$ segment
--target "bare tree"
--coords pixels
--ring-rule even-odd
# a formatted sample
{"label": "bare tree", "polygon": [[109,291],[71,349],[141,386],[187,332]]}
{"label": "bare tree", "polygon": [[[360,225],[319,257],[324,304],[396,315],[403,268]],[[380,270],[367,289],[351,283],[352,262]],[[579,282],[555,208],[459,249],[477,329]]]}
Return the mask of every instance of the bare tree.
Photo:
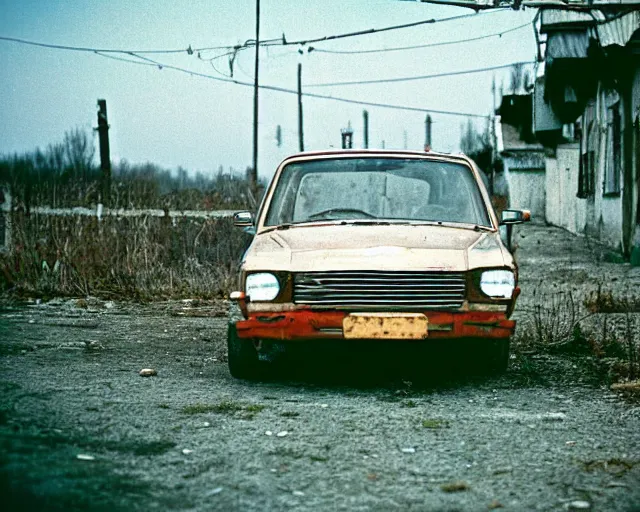
{"label": "bare tree", "polygon": [[78,177],[81,176],[83,181],[85,181],[89,172],[92,168],[95,152],[93,141],[89,139],[86,132],[78,128],[71,131],[66,131],[64,139],[64,148],[67,164],[70,168],[73,174]]}

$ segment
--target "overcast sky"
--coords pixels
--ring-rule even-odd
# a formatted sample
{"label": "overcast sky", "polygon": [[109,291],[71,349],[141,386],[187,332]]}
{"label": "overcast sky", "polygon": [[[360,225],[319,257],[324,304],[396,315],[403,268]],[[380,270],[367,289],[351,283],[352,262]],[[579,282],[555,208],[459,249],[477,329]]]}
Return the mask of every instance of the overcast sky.
{"label": "overcast sky", "polygon": [[[112,161],[126,159],[133,163],[152,162],[171,169],[181,166],[191,171],[216,172],[219,166],[244,170],[252,161],[253,89],[152,66],[136,65],[87,53],[47,49],[0,40],[0,154],[28,151],[62,140],[65,131],[78,127],[89,130],[96,125],[96,99],[107,99]],[[255,37],[255,2],[251,0],[1,0],[0,35],[60,45],[127,50],[179,49],[237,45]],[[498,83],[508,83],[509,70],[394,83],[322,87],[311,84],[415,76],[487,67],[535,59],[535,41],[532,29],[527,27],[503,35],[466,43],[385,53],[337,54],[314,51],[303,56],[303,91],[352,99],[466,113],[489,114],[492,108],[491,84],[494,73]],[[473,13],[468,9],[390,0],[261,0],[261,40],[282,37],[292,41]],[[424,144],[424,113],[351,105],[330,100],[304,98],[305,149],[340,147],[340,131],[350,120],[354,130],[354,147],[363,147],[362,110],[369,110],[371,147],[420,149]],[[535,14],[534,10],[483,13],[457,20],[310,45],[319,50],[366,50],[458,40],[495,33],[528,23]],[[278,92],[260,91],[259,174],[270,177],[279,160],[298,149],[297,96]],[[297,89],[298,46],[261,48],[260,83]],[[219,57],[227,50],[211,50],[198,55],[186,53],[145,55],[159,62],[218,77],[229,74],[229,57]],[[433,147],[446,152],[459,150],[460,126],[465,117],[433,114]],[[254,49],[238,52],[234,67],[234,79],[252,82]],[[276,125],[282,125],[282,147],[276,146]]]}

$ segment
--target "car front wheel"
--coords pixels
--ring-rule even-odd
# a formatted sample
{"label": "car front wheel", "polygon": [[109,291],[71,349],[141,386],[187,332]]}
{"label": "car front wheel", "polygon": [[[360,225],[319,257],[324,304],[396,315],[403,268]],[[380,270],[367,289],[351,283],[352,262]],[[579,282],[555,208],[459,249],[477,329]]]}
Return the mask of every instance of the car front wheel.
{"label": "car front wheel", "polygon": [[487,370],[491,373],[498,374],[506,372],[509,360],[510,338],[498,339],[489,341],[485,349]]}
{"label": "car front wheel", "polygon": [[242,339],[238,337],[235,322],[229,322],[228,327],[227,339],[228,353],[228,364],[229,370],[232,376],[239,379],[254,380],[259,380],[261,377],[261,365],[259,360],[257,351],[251,339]]}

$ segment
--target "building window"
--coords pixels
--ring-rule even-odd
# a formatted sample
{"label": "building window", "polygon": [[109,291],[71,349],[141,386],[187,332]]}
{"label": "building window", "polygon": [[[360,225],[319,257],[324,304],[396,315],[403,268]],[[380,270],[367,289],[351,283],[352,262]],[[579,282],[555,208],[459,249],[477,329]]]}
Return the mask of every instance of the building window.
{"label": "building window", "polygon": [[589,123],[583,132],[581,140],[581,156],[579,173],[578,192],[577,196],[580,198],[592,197],[595,192],[595,176],[596,160],[597,130],[595,121],[592,120],[591,109],[589,109],[583,119]]}
{"label": "building window", "polygon": [[607,140],[606,159],[604,181],[604,189],[603,191],[605,195],[619,195],[621,188],[621,141],[621,117],[619,111],[619,103],[618,102],[607,110]]}

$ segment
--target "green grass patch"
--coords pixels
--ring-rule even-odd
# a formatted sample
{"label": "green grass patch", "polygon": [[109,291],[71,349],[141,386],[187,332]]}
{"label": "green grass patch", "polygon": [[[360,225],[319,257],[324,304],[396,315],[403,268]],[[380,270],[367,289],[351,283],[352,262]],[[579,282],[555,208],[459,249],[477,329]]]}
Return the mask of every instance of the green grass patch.
{"label": "green grass patch", "polygon": [[450,493],[466,491],[470,490],[470,486],[466,482],[458,481],[459,482],[454,482],[443,484],[441,486],[441,490],[445,492]]}
{"label": "green grass patch", "polygon": [[422,422],[422,427],[428,429],[434,429],[449,428],[449,422],[445,420],[439,419],[423,419]]}
{"label": "green grass patch", "polygon": [[181,411],[183,414],[192,415],[210,413],[232,415],[234,416],[240,414],[243,419],[253,419],[255,415],[264,410],[266,406],[258,404],[244,404],[232,401],[223,401],[217,404],[209,404],[199,403],[190,405],[183,407]]}

